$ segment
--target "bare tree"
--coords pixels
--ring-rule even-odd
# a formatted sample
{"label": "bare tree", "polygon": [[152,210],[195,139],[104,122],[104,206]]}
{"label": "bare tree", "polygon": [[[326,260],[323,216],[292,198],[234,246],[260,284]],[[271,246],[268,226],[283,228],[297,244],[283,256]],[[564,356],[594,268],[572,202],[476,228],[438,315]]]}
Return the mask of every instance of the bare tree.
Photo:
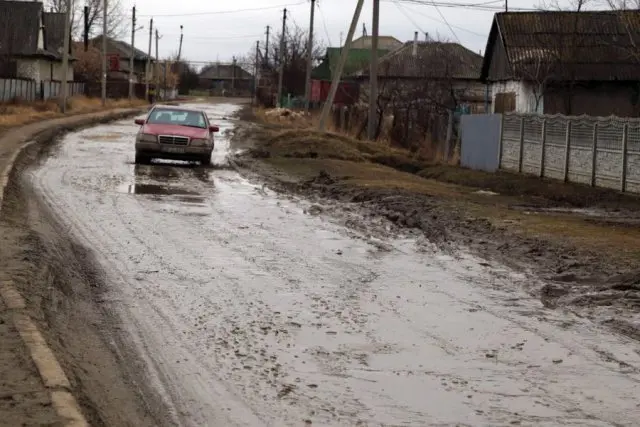
{"label": "bare tree", "polygon": [[[86,0],[86,4],[81,4],[81,2],[72,0],[45,0],[45,8],[53,12],[62,13],[66,11],[67,3],[70,2],[72,9],[72,36],[76,39],[81,39],[84,31],[84,7],[88,6],[88,33],[90,38],[102,34],[103,0]],[[123,11],[121,0],[108,0],[108,17],[107,36],[113,38],[118,38],[124,35],[127,27],[126,22],[126,17]]]}
{"label": "bare tree", "polygon": [[[378,126],[376,138],[380,136],[384,115],[393,117],[391,136],[395,144],[414,150],[421,149],[426,138],[436,144],[443,141],[447,133],[447,127],[454,112],[471,99],[478,84],[468,76],[470,70],[480,69],[481,57],[454,43],[433,41],[419,44],[414,55],[412,46],[407,46],[402,50],[382,58],[379,64],[379,93],[377,101]],[[370,102],[365,88],[362,99],[366,105]],[[364,131],[364,124],[360,130]]]}
{"label": "bare tree", "polygon": [[[285,36],[284,45],[285,47],[284,52],[280,52],[280,47],[283,34],[276,35],[270,44],[269,51],[264,53],[269,58],[268,67],[263,67],[263,71],[270,74],[276,74],[279,69],[281,62],[284,62],[284,70],[283,89],[284,93],[289,93],[295,96],[300,96],[305,94],[306,65],[308,48],[308,32],[297,26],[293,25],[288,28]],[[318,42],[318,38],[314,38],[314,45],[311,52],[314,62],[318,63],[322,58],[324,51],[323,46]],[[255,51],[250,54],[255,57]]]}

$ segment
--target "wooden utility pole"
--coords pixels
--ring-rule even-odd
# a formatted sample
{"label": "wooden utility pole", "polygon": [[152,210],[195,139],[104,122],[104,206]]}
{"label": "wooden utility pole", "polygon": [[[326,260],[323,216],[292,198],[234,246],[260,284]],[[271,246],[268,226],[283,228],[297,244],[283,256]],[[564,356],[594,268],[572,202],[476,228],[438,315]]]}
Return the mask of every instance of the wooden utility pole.
{"label": "wooden utility pole", "polygon": [[148,53],[146,65],[145,70],[145,97],[148,101],[149,97],[149,83],[150,77],[149,79],[150,68],[151,54],[153,34],[153,18],[150,19],[149,34]]}
{"label": "wooden utility pole", "polygon": [[309,31],[307,53],[307,66],[305,84],[305,111],[309,112],[310,105],[311,89],[311,77],[313,57],[313,40],[314,20],[315,4],[315,0],[311,0],[310,22],[309,27]]}
{"label": "wooden utility pole", "polygon": [[266,29],[266,36],[265,55],[265,64],[268,68],[269,62],[269,48],[270,30],[270,26],[267,26]]}
{"label": "wooden utility pole", "polygon": [[361,11],[363,6],[364,0],[358,0],[352,19],[344,46],[342,49],[341,55],[334,75],[332,81],[328,97],[324,104],[319,124],[319,129],[322,133],[325,130],[326,122],[330,113],[340,81],[345,62],[346,62],[352,39],[355,32]]}
{"label": "wooden utility pole", "polygon": [[254,90],[252,102],[256,107],[258,104],[258,98],[257,94],[259,81],[260,63],[260,52],[259,39],[256,43],[255,64],[254,71],[255,75],[254,76]]}
{"label": "wooden utility pole", "polygon": [[371,55],[370,69],[369,94],[368,130],[368,139],[374,140],[376,136],[377,122],[378,79],[378,52],[379,30],[379,20],[380,0],[373,0],[372,34]]}
{"label": "wooden utility pole", "polygon": [[160,82],[159,77],[160,79],[159,72],[159,65],[160,67],[159,60],[158,50],[159,44],[159,38],[160,38],[157,28],[155,31],[155,59],[154,76],[155,92],[155,96],[157,100],[159,96],[159,84]]}
{"label": "wooden utility pole", "polygon": [[282,30],[281,37],[280,50],[279,76],[276,107],[281,107],[282,92],[283,88],[283,80],[285,57],[285,50],[286,26],[287,10],[285,7],[283,15]]}
{"label": "wooden utility pole", "polygon": [[235,87],[236,67],[236,58],[234,55],[232,58],[232,71],[231,90],[231,96],[235,96]]}
{"label": "wooden utility pole", "polygon": [[183,25],[180,25],[180,32],[181,30],[180,37],[179,48],[177,58],[177,62],[179,62],[181,57],[182,46],[183,40]]}
{"label": "wooden utility pole", "polygon": [[108,0],[103,0],[103,28],[102,51],[102,105],[106,107],[107,91],[107,23],[108,15],[107,11],[108,5]]}
{"label": "wooden utility pole", "polygon": [[133,6],[132,11],[132,19],[131,42],[131,48],[129,66],[130,70],[129,71],[129,99],[132,100],[134,96],[134,67],[135,47],[134,49],[135,42],[136,20],[136,8],[137,7]]}
{"label": "wooden utility pole", "polygon": [[163,81],[163,89],[164,87],[163,93],[164,95],[163,100],[165,100],[169,99],[167,92],[167,78],[168,66],[168,62],[165,58],[164,64]]}
{"label": "wooden utility pole", "polygon": [[68,89],[68,81],[69,55],[71,24],[71,0],[66,0],[65,21],[62,66],[61,87],[60,106],[62,113],[66,113]]}
{"label": "wooden utility pole", "polygon": [[83,13],[84,11],[84,24],[83,33],[84,47],[84,51],[86,52],[88,51],[89,39],[88,35],[89,27],[89,8],[88,6],[84,6]]}

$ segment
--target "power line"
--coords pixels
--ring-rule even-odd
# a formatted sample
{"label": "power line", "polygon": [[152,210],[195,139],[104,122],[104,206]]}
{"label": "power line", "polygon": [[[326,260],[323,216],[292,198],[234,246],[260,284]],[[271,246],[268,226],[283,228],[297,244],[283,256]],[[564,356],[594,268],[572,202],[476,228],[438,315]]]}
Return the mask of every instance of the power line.
{"label": "power line", "polygon": [[250,8],[230,10],[202,12],[181,13],[177,14],[160,14],[140,15],[138,16],[153,17],[179,17],[198,16],[207,15],[230,14],[248,12],[269,10],[270,9],[280,9],[284,7],[292,7],[301,5],[306,4],[306,1],[299,1],[301,2],[261,7],[255,8]]}
{"label": "power line", "polygon": [[332,45],[332,44],[328,29],[324,15],[322,11],[322,9],[318,3],[318,10],[320,14],[323,26],[327,40],[328,41],[330,46]]}
{"label": "power line", "polygon": [[393,2],[398,10],[399,10],[401,14],[403,14],[411,23],[413,25],[423,33],[425,33],[425,32],[421,26],[408,14],[405,11],[397,0],[394,0]]}
{"label": "power line", "polygon": [[430,2],[435,6],[436,10],[447,26],[452,33],[454,37],[457,41],[459,43],[461,43],[460,40],[452,27],[449,23],[440,9],[435,3],[433,0]]}
{"label": "power line", "polygon": [[[441,7],[461,9],[489,12],[499,12],[504,10],[504,0],[493,0],[485,2],[475,3],[463,3],[447,2],[435,1],[413,0],[397,0],[405,3],[426,6],[437,7]],[[521,7],[519,8],[510,8],[510,11],[537,11],[540,9],[532,8],[527,8]],[[388,2],[396,0],[381,0]]]}
{"label": "power line", "polygon": [[[404,9],[421,16],[432,21],[440,23],[444,23],[444,22],[440,20],[417,10],[411,8],[405,5],[406,6],[403,6]],[[463,31],[468,33],[474,35],[482,37],[486,37],[487,35],[486,33],[484,34],[472,31],[459,26],[451,25],[454,28],[458,29],[459,31]]]}
{"label": "power line", "polygon": [[[233,39],[257,38],[262,37],[262,34],[252,34],[248,35],[224,36],[198,36],[194,37],[190,36],[187,38],[190,40],[235,40]],[[181,34],[169,33],[164,34],[169,37],[174,36],[178,36]]]}

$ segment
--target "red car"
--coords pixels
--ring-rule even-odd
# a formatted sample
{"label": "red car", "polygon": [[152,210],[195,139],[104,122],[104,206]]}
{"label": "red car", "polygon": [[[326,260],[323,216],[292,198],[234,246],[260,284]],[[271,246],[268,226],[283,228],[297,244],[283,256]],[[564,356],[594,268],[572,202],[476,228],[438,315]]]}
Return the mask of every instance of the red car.
{"label": "red car", "polygon": [[154,106],[149,112],[146,119],[136,119],[135,123],[141,126],[136,136],[135,147],[136,152],[135,159],[135,164],[149,164],[152,158],[193,161],[198,161],[203,165],[211,165],[211,155],[214,148],[214,142],[213,133],[218,132],[220,127],[211,124],[203,111],[179,107],[159,106]]}

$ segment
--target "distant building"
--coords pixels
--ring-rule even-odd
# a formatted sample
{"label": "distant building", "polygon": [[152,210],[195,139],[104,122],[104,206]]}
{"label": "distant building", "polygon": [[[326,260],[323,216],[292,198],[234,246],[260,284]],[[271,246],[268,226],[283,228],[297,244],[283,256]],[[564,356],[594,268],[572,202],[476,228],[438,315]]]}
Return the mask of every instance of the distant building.
{"label": "distant building", "polygon": [[[132,55],[132,49],[130,44],[122,41],[107,37],[107,45],[108,67],[109,71],[108,78],[112,80],[129,80],[130,64],[130,59]],[[155,59],[139,49],[133,49],[133,54],[134,64],[133,75],[134,83],[144,83],[147,64],[149,58],[150,68],[148,71],[150,79],[153,79],[155,66]],[[102,50],[102,34],[90,40],[88,44]]]}
{"label": "distant building", "polygon": [[222,94],[224,92],[244,93],[253,91],[254,81],[254,76],[236,64],[217,64],[206,65],[199,74],[200,88],[211,91],[216,94]]}

